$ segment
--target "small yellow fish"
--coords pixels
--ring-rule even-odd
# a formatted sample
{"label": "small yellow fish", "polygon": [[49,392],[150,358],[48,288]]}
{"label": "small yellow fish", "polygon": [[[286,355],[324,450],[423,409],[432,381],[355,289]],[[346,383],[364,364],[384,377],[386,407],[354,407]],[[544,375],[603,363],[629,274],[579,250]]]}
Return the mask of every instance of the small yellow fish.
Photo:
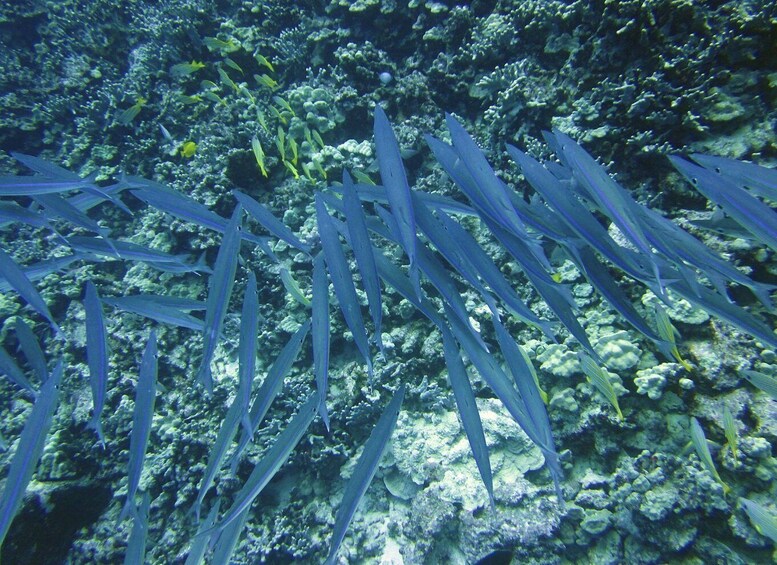
{"label": "small yellow fish", "polygon": [[247,88],[241,84],[239,87],[239,92],[242,96],[246,98],[254,105],[256,101],[254,96],[250,93]]}
{"label": "small yellow fish", "polygon": [[309,165],[306,163],[301,163],[301,167],[305,175],[311,182],[314,181],[314,180],[311,173]]}
{"label": "small yellow fish", "polygon": [[202,97],[216,103],[226,106],[226,102],[219,95],[214,92],[210,91],[202,92]]}
{"label": "small yellow fish", "polygon": [[192,141],[188,141],[183,143],[179,149],[180,156],[187,159],[192,157],[196,153],[197,144]]}
{"label": "small yellow fish", "polygon": [[279,96],[273,96],[273,101],[281,108],[290,112],[292,116],[296,117],[296,114],[293,109],[290,105],[288,101]]}
{"label": "small yellow fish", "polygon": [[239,87],[229,76],[222,68],[218,68],[217,71],[219,75],[221,83],[227,87],[233,89],[236,93],[239,92]]}
{"label": "small yellow fish", "polygon": [[210,80],[206,79],[200,82],[200,85],[202,89],[207,90],[216,90],[216,91],[220,90],[220,87],[214,82]]}
{"label": "small yellow fish", "polygon": [[690,431],[692,444],[702,464],[713,477],[720,483],[723,488],[724,494],[727,494],[732,490],[721,478],[714,464],[709,448],[706,437],[702,428],[698,421],[695,417],[691,417],[691,422]]}
{"label": "small yellow fish", "polygon": [[275,72],[273,66],[268,59],[267,59],[262,55],[257,52],[253,55],[258,64],[264,66],[270,70],[271,72]]}
{"label": "small yellow fish", "polygon": [[543,400],[544,404],[548,405],[549,401],[548,395],[542,388],[536,371],[533,364],[530,359],[526,351],[520,344],[516,343],[517,346],[520,353],[523,358],[525,363],[528,367],[537,388],[540,394],[541,399]]}
{"label": "small yellow fish", "polygon": [[293,164],[286,160],[282,160],[287,169],[291,172],[295,179],[300,179],[299,174]]}
{"label": "small yellow fish", "polygon": [[281,157],[281,160],[286,161],[285,147],[286,143],[285,142],[285,133],[283,129],[278,125],[277,132],[277,137],[275,141],[275,144],[278,150]]}
{"label": "small yellow fish", "polygon": [[240,66],[233,60],[229,57],[225,57],[224,59],[224,63],[231,68],[238,71],[241,75],[244,75],[244,72]]}
{"label": "small yellow fish", "polygon": [[744,498],[740,498],[739,501],[741,506],[743,507],[755,529],[761,534],[771,539],[777,545],[777,517],[763,506],[751,500]]}
{"label": "small yellow fish", "polygon": [[146,104],[147,100],[143,96],[138,96],[135,104],[121,112],[117,117],[117,121],[123,125],[127,125],[133,121],[141,111],[142,107]]}
{"label": "small yellow fish", "polygon": [[278,83],[273,79],[265,74],[259,75],[254,73],[254,78],[258,84],[266,87],[273,91],[278,87]]}
{"label": "small yellow fish", "polygon": [[307,308],[311,308],[311,300],[304,295],[297,282],[292,276],[286,267],[281,267],[280,270],[281,279],[284,286],[287,291],[294,299]]}
{"label": "small yellow fish", "polygon": [[265,165],[264,159],[265,155],[262,147],[258,138],[255,135],[252,139],[252,149],[257,163],[263,176],[267,179],[268,175]]}
{"label": "small yellow fish", "polygon": [[582,368],[590,383],[606,398],[616,411],[619,420],[623,421],[624,417],[619,406],[617,395],[606,371],[601,368],[590,356],[582,352],[578,352],[578,357]]}
{"label": "small yellow fish", "polygon": [[183,104],[189,105],[198,103],[202,101],[202,97],[198,95],[187,95],[183,93],[178,93],[176,96],[177,101],[181,102]]}
{"label": "small yellow fish", "polygon": [[751,370],[743,370],[739,373],[752,384],[767,394],[773,399],[777,400],[777,379],[764,373]]}
{"label": "small yellow fish", "polygon": [[315,141],[319,144],[322,149],[325,148],[325,144],[320,134],[317,130],[312,130],[312,135]]}
{"label": "small yellow fish", "polygon": [[353,170],[353,175],[356,180],[361,183],[366,184],[372,185],[376,185],[369,175],[357,169]]}
{"label": "small yellow fish", "polygon": [[692,366],[682,358],[677,347],[676,341],[676,337],[680,337],[678,330],[672,324],[668,315],[658,302],[654,302],[655,318],[658,332],[661,338],[670,343],[671,347],[671,353],[680,364],[689,372],[692,370]]}
{"label": "small yellow fish", "polygon": [[257,114],[257,120],[264,131],[268,134],[270,133],[269,128],[267,124],[265,115],[262,111],[258,111]]}
{"label": "small yellow fish", "polygon": [[298,146],[296,142],[293,138],[289,137],[288,140],[288,146],[291,151],[292,155],[291,163],[296,166],[298,163]]}
{"label": "small yellow fish", "polygon": [[737,432],[734,418],[729,409],[726,405],[723,411],[723,423],[724,433],[727,440],[727,444],[734,459],[737,459]]}
{"label": "small yellow fish", "polygon": [[284,125],[288,125],[288,120],[273,106],[269,106],[269,109],[272,114]]}
{"label": "small yellow fish", "polygon": [[314,166],[324,180],[327,180],[327,174],[326,172],[320,163],[316,160],[314,160],[313,163]]}
{"label": "small yellow fish", "polygon": [[214,37],[203,37],[203,43],[209,50],[214,52],[217,51],[223,53],[230,53],[237,50],[241,47],[236,41],[231,38],[225,41]]}
{"label": "small yellow fish", "polygon": [[190,75],[205,67],[204,63],[193,60],[188,63],[181,63],[174,65],[170,68],[170,74],[175,77],[181,77]]}

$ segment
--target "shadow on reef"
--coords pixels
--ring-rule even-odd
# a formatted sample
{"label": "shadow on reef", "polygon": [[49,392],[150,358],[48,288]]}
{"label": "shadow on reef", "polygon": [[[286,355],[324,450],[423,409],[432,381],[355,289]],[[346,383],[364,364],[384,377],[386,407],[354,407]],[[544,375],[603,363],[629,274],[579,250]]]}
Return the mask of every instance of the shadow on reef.
{"label": "shadow on reef", "polygon": [[0,554],[0,562],[16,565],[58,565],[66,562],[67,555],[79,530],[94,523],[105,511],[112,499],[112,491],[105,486],[93,484],[64,486],[51,492],[45,503],[37,496],[28,500],[17,517]]}
{"label": "shadow on reef", "polygon": [[510,551],[502,550],[497,550],[490,553],[477,561],[476,565],[510,565],[512,562],[512,554]]}

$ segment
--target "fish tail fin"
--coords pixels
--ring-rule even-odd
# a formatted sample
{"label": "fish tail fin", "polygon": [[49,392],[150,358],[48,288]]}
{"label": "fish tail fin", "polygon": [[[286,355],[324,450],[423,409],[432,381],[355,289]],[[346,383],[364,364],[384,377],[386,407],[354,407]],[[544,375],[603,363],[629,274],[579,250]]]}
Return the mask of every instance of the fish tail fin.
{"label": "fish tail fin", "polygon": [[382,339],[382,333],[380,329],[376,328],[372,339],[377,346],[382,360],[385,361],[386,359],[385,348]]}
{"label": "fish tail fin", "polygon": [[137,509],[133,502],[131,497],[128,494],[127,499],[121,512],[118,518],[117,522],[120,523],[130,516],[134,519]]}
{"label": "fish tail fin", "polygon": [[330,421],[327,407],[325,401],[325,397],[322,395],[319,402],[318,411],[325,426],[328,434],[330,430]]}
{"label": "fish tail fin", "polygon": [[66,340],[66,337],[60,326],[53,321],[51,321],[51,326],[54,333],[54,338],[60,340]]}
{"label": "fish tail fin", "polygon": [[654,274],[658,287],[659,294],[662,296],[668,296],[665,286],[665,281],[662,281],[660,271],[658,264],[654,261],[652,261],[652,267]]}
{"label": "fish tail fin", "polygon": [[365,359],[367,365],[368,379],[370,385],[374,384],[374,369],[373,364],[371,359],[370,359],[368,355]]}
{"label": "fish tail fin", "polygon": [[100,443],[103,449],[105,449],[105,440],[101,422],[99,414],[95,414],[92,418],[88,424],[88,427],[94,430],[98,437]]}
{"label": "fish tail fin", "polygon": [[201,504],[201,500],[198,498],[193,505],[190,511],[190,513],[194,515],[196,523],[200,523]]}
{"label": "fish tail fin", "polygon": [[771,292],[775,290],[776,287],[772,285],[758,284],[749,287],[750,289],[759,301],[770,313],[775,314],[775,307],[771,297]]}
{"label": "fish tail fin", "polygon": [[197,374],[196,380],[203,385],[208,396],[212,395],[213,391],[213,381],[209,361],[205,361],[201,366]]}

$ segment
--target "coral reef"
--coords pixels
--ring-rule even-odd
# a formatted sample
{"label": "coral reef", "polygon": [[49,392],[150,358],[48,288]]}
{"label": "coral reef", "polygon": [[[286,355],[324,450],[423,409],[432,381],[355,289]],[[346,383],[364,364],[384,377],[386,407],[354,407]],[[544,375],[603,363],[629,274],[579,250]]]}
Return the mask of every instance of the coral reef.
{"label": "coral reef", "polygon": [[[546,158],[541,131],[555,126],[583,143],[636,198],[682,226],[754,279],[774,284],[777,265],[771,248],[698,228],[693,221],[710,219],[705,200],[670,170],[665,154],[702,151],[774,165],[777,147],[774,131],[777,90],[775,6],[768,2],[723,2],[712,5],[676,0],[609,2],[490,1],[466,3],[376,0],[285,3],[187,0],[117,2],[70,0],[63,2],[11,2],[0,5],[0,170],[9,175],[24,172],[8,150],[39,156],[104,185],[126,173],[156,180],[228,217],[236,187],[268,207],[306,244],[319,237],[312,194],[339,180],[342,168],[361,173],[358,183],[379,182],[372,140],[372,109],[380,102],[391,117],[412,188],[462,199],[423,143],[426,132],[445,139],[444,110],[460,116],[503,181],[529,199],[534,193],[504,154],[506,140]],[[662,355],[597,294],[572,262],[548,248],[554,278],[569,285],[581,324],[609,369],[625,421],[584,377],[577,355],[581,345],[561,326],[554,344],[538,329],[504,316],[509,333],[526,348],[545,393],[564,478],[565,509],[557,504],[543,456],[473,370],[472,381],[493,469],[496,509],[492,511],[447,381],[439,337],[408,300],[385,287],[383,349],[372,384],[342,317],[332,316],[329,407],[331,430],[316,421],[252,510],[234,556],[235,563],[319,562],[327,553],[342,491],[372,427],[400,381],[409,387],[394,437],[338,553],[340,562],[473,563],[495,556],[518,563],[583,562],[769,562],[775,549],[737,503],[737,496],[750,498],[774,511],[775,401],[743,380],[738,371],[751,368],[775,376],[775,350],[675,295],[665,309],[682,337],[676,341],[691,370]],[[158,330],[159,388],[141,488],[152,495],[146,560],[156,563],[183,563],[198,525],[189,513],[219,429],[238,388],[239,313],[249,268],[258,275],[259,315],[257,374],[263,379],[287,340],[311,315],[280,283],[281,264],[309,297],[313,272],[308,256],[282,241],[269,242],[279,264],[247,244],[213,365],[214,394],[207,398],[193,380],[203,347],[196,332],[106,308],[111,357],[102,448],[88,425],[92,409],[81,289],[91,279],[104,297],[149,293],[203,300],[209,277],[158,271],[144,262],[77,262],[34,283],[62,327],[68,341],[51,339],[46,324],[11,292],[0,293],[0,345],[17,352],[16,318],[30,322],[49,359],[66,359],[60,405],[34,478],[1,552],[6,563],[113,562],[123,559],[131,523],[115,524],[127,491],[127,464],[138,367],[151,325]],[[112,236],[173,254],[203,254],[212,266],[222,235],[125,197],[132,217],[105,202],[90,213]],[[220,473],[204,507],[231,500],[310,391],[314,381],[310,348],[306,345],[236,471]],[[46,228],[17,224],[0,229],[0,246],[24,266],[65,254],[61,241]],[[475,220],[463,223],[536,315],[551,320],[554,315],[501,245]],[[1,431],[10,448],[0,455],[0,466],[7,469],[32,406],[31,398],[5,377],[0,384]],[[728,496],[689,446],[689,416],[703,424],[717,470],[734,492]],[[476,291],[456,281],[473,324],[492,348],[497,343],[489,313]],[[613,270],[610,275],[651,327],[655,296]],[[744,287],[731,286],[731,298],[774,327],[774,319]],[[735,457],[723,428],[723,407],[732,412],[738,443]],[[200,61],[201,69],[177,76],[172,66]],[[393,263],[406,264],[402,251],[385,247]],[[14,356],[28,375],[34,369],[21,353]],[[358,296],[366,313],[367,300],[357,275]],[[254,137],[263,149],[263,161],[251,147]]]}

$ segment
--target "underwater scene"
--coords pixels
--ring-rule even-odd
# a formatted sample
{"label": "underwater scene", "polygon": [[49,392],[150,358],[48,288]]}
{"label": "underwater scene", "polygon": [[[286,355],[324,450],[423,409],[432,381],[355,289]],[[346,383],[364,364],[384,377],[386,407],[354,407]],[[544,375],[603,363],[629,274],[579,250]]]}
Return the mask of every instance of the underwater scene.
{"label": "underwater scene", "polygon": [[239,0],[11,0],[0,4],[0,556],[3,565],[130,564],[744,564],[777,561],[777,310],[777,6],[774,2],[669,0],[314,0],[298,2]]}

